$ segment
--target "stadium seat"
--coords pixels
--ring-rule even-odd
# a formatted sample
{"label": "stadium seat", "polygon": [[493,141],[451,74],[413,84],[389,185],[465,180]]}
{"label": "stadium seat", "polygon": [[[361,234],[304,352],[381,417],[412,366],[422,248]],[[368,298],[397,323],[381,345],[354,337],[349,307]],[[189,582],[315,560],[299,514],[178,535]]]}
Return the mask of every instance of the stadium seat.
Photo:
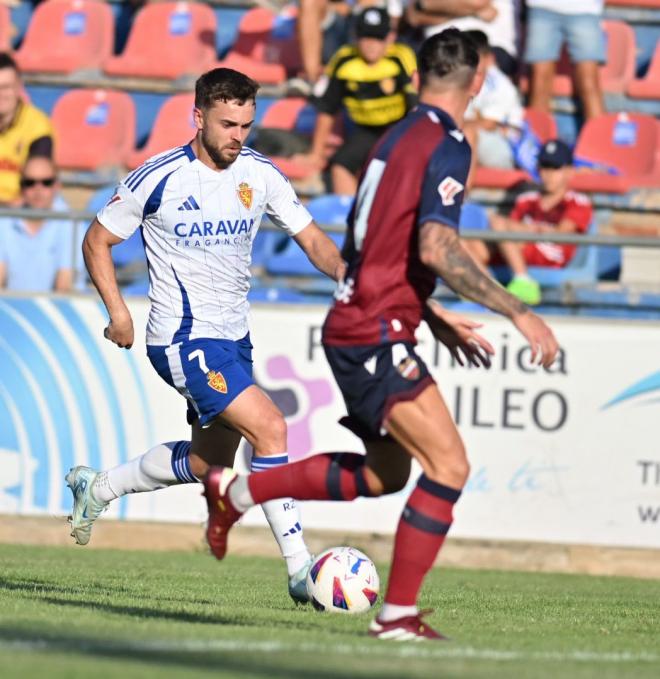
{"label": "stadium seat", "polygon": [[525,119],[533,131],[542,143],[558,138],[557,124],[552,114],[540,109],[530,108],[525,108]]}
{"label": "stadium seat", "polygon": [[[281,251],[271,256],[266,262],[266,270],[269,274],[278,275],[305,276],[323,276],[320,272],[313,266],[303,251],[291,238]],[[343,196],[331,194],[315,198],[308,203],[307,207],[315,221],[322,225],[328,224],[344,226],[354,200],[353,196]],[[329,232],[328,235],[334,242],[340,250],[344,240],[344,233]]]}
{"label": "stadium seat", "polygon": [[[574,153],[576,160],[589,162],[596,165],[595,169],[576,173],[571,182],[572,188],[583,191],[624,193],[633,187],[655,186],[660,178],[660,170],[657,166],[656,154],[660,140],[660,127],[652,116],[634,113],[611,113],[587,121],[579,135]],[[599,164],[603,166],[602,170],[597,169]]]}
{"label": "stadium seat", "polygon": [[288,5],[278,15],[268,9],[260,7],[248,11],[241,20],[238,37],[235,44],[218,66],[231,68],[242,71],[262,84],[281,84],[290,76],[300,71],[301,63],[296,32],[297,8]]}
{"label": "stadium seat", "polygon": [[189,142],[195,135],[195,127],[193,122],[192,113],[194,105],[194,93],[181,93],[173,96],[166,100],[158,112],[152,131],[145,146],[130,153],[127,160],[128,167],[132,169],[138,166],[150,157],[171,148]]}
{"label": "stadium seat", "polygon": [[125,164],[128,155],[135,145],[135,110],[133,101],[129,95],[123,92],[98,89],[96,90],[70,90],[60,97],[53,108],[52,120],[56,133],[56,143],[55,156],[57,164],[64,169],[93,170]]}
{"label": "stadium seat", "polygon": [[114,40],[114,15],[108,4],[94,0],[48,0],[36,6],[21,47],[14,56],[21,70],[28,72],[70,73],[82,69],[99,69],[104,61],[112,55]]}
{"label": "stadium seat", "polygon": [[[600,77],[601,87],[604,92],[621,94],[625,91],[628,84],[634,79],[636,50],[634,31],[630,26],[621,21],[604,20],[602,25],[606,35],[606,62],[600,69]],[[567,50],[563,48],[561,57],[557,65],[557,71],[553,83],[553,94],[557,96],[573,97],[574,93],[573,78],[573,67],[569,59]],[[523,92],[527,92],[529,88],[529,80],[526,76],[520,79],[520,88]]]}
{"label": "stadium seat", "polygon": [[146,5],[137,13],[125,49],[121,55],[108,59],[104,65],[104,71],[110,75],[174,79],[186,75],[197,75],[213,66],[216,57],[215,48],[216,19],[214,11],[207,5],[194,2],[160,2]]}
{"label": "stadium seat", "polygon": [[[559,268],[537,266],[529,267],[528,274],[537,281],[542,288],[556,288],[568,284],[575,284],[594,283],[600,279],[613,277],[619,271],[621,264],[620,249],[614,246],[581,245],[576,248],[573,258],[565,267]],[[492,273],[497,280],[504,283],[508,282],[511,277],[511,272],[507,267],[497,266],[492,268]],[[598,230],[597,223],[595,219],[590,225],[587,234],[595,234]]]}
{"label": "stadium seat", "polygon": [[487,211],[481,205],[467,200],[462,204],[459,226],[460,230],[464,229],[479,230],[481,231],[490,229],[490,223]]}
{"label": "stadium seat", "polygon": [[630,97],[644,99],[660,99],[660,42],[656,47],[646,75],[642,78],[633,80],[628,86],[627,93]]}
{"label": "stadium seat", "polygon": [[2,4],[4,5],[0,5],[0,51],[9,51],[11,48],[12,28],[13,29],[10,10],[9,6]]}
{"label": "stadium seat", "polygon": [[[474,185],[481,188],[502,189],[510,189],[523,181],[531,181],[529,175],[521,169],[502,169],[480,166],[475,170]],[[528,108],[525,111],[525,119],[529,124],[532,130],[542,143],[558,137],[556,121],[550,113],[538,109]]]}
{"label": "stadium seat", "polygon": [[606,5],[611,6],[615,6],[641,8],[660,9],[660,0],[606,0]]}
{"label": "stadium seat", "polygon": [[291,98],[284,98],[277,101],[266,111],[260,123],[261,127],[273,128],[285,130],[295,130],[297,126],[299,118],[305,108],[308,104],[306,99],[297,97]]}

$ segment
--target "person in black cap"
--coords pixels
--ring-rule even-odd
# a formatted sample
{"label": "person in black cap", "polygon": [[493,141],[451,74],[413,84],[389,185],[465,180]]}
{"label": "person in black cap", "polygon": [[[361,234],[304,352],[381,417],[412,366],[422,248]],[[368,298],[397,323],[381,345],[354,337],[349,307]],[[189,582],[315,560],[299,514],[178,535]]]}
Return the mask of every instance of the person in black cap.
{"label": "person in black cap", "polygon": [[[539,172],[541,180],[541,189],[524,192],[518,196],[509,217],[495,215],[491,217],[490,226],[495,231],[518,231],[542,233],[583,233],[587,231],[593,218],[593,212],[590,200],[586,195],[569,190],[569,184],[573,171],[572,165],[573,161],[571,149],[561,140],[553,140],[545,143],[538,156]],[[528,266],[561,268],[570,262],[575,253],[576,245],[542,242],[499,242],[495,249],[480,241],[466,241],[465,245],[478,263],[483,266],[504,262],[510,266],[513,276],[507,287],[508,291],[527,304],[539,304],[541,300],[541,290],[538,282],[529,276]]]}
{"label": "person in black cap", "polygon": [[314,103],[318,112],[310,154],[296,158],[312,164],[320,170],[326,165],[326,146],[337,115],[342,110],[347,120],[344,143],[329,161],[333,193],[353,195],[357,187],[357,179],[370,150],[385,130],[405,116],[416,102],[416,89],[413,83],[413,76],[416,71],[416,56],[409,47],[392,41],[389,16],[385,10],[377,7],[369,7],[361,12],[356,20],[355,30],[357,38],[355,45],[345,45],[335,53],[314,92]]}

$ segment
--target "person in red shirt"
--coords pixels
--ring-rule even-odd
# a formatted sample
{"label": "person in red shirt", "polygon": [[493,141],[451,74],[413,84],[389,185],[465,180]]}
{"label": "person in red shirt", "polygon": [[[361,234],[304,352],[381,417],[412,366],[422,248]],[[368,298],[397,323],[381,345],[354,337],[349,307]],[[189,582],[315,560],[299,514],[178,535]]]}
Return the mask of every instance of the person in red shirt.
{"label": "person in red shirt", "polygon": [[[520,194],[509,217],[497,215],[491,218],[491,229],[498,231],[517,231],[543,233],[582,233],[587,231],[593,217],[592,204],[587,196],[568,190],[572,169],[572,156],[569,146],[558,140],[546,142],[539,154],[539,170],[542,184],[541,189]],[[540,286],[528,273],[528,266],[561,268],[570,262],[575,253],[576,245],[545,242],[499,242],[496,247],[490,247],[480,241],[469,241],[464,244],[481,266],[498,263],[502,260],[511,267],[513,277],[506,289],[526,304],[538,304],[541,300]]]}
{"label": "person in red shirt", "polygon": [[474,331],[474,324],[459,324],[430,298],[438,274],[454,290],[509,318],[530,344],[532,360],[549,368],[559,348],[551,329],[527,307],[482,272],[462,246],[456,231],[470,162],[470,148],[460,128],[467,105],[484,81],[478,54],[471,40],[457,29],[448,29],[425,40],[418,55],[421,89],[419,106],[384,134],[369,156],[348,221],[347,239],[342,253],[348,269],[325,323],[322,340],[328,361],[349,413],[340,422],[360,436],[367,453],[322,453],[275,470],[240,476],[228,468],[212,467],[204,481],[209,516],[206,539],[217,559],[225,556],[229,529],[248,508],[267,499],[289,496],[302,500],[351,501],[360,496],[377,496],[402,490],[410,476],[411,458],[417,459],[423,471],[404,508],[396,532],[393,559],[384,604],[369,629],[369,635],[386,640],[441,640],[446,638],[430,627],[417,607],[419,591],[451,526],[454,507],[468,478],[469,466],[463,442],[443,397],[415,347],[415,331],[424,318],[437,339],[475,365],[488,365],[492,346]]}

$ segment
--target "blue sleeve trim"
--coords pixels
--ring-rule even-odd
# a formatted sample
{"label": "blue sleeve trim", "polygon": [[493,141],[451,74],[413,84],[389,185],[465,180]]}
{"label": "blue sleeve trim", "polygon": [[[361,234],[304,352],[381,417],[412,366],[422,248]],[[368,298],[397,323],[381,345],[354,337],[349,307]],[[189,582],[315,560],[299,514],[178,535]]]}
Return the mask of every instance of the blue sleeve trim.
{"label": "blue sleeve trim", "polygon": [[150,215],[155,213],[160,207],[165,186],[169,178],[175,170],[172,170],[171,172],[164,176],[156,186],[145,203],[143,211],[143,221]]}

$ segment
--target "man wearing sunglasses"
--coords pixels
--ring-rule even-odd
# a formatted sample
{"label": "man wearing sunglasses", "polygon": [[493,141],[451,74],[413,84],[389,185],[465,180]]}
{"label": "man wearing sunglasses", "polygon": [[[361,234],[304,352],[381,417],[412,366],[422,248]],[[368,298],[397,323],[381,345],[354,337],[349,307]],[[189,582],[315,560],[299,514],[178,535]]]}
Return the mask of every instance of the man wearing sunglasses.
{"label": "man wearing sunglasses", "polygon": [[[0,218],[0,287],[9,289],[34,292],[41,291],[67,292],[73,288],[75,276],[75,256],[80,249],[76,244],[74,252],[74,229],[71,221],[64,219],[32,219],[17,217]],[[52,161],[44,157],[33,157],[28,160],[23,169],[20,180],[20,191],[22,206],[27,208],[64,211],[69,208],[58,192],[56,169]]]}

